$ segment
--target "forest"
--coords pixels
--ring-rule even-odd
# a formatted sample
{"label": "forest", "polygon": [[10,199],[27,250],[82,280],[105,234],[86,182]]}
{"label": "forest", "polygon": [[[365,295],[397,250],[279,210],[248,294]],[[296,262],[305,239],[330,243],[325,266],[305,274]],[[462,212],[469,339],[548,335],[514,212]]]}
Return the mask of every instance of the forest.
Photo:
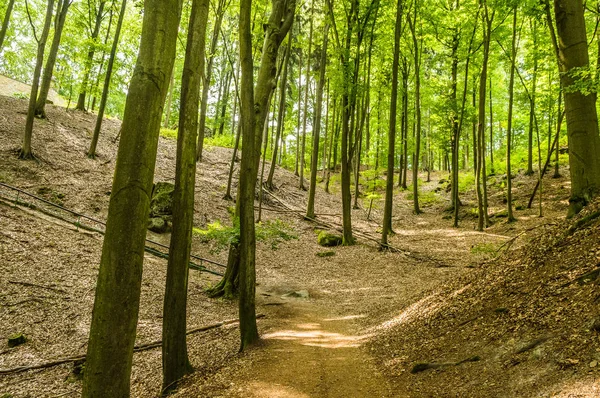
{"label": "forest", "polygon": [[600,273],[600,136],[597,112],[597,89],[600,79],[600,1],[566,0],[395,0],[0,0],[0,273],[0,398],[33,397],[225,396],[280,397],[451,397],[600,396],[600,319],[598,286]]}

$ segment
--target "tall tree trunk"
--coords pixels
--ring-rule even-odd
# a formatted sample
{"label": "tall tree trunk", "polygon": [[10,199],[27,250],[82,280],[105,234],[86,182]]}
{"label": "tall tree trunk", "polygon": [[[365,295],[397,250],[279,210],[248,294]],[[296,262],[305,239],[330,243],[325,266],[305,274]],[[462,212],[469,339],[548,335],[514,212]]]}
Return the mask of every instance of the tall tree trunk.
{"label": "tall tree trunk", "polygon": [[189,21],[185,60],[181,81],[181,94],[177,143],[177,150],[175,184],[173,199],[173,223],[169,251],[163,312],[163,324],[162,331],[163,395],[175,389],[182,378],[193,370],[188,358],[186,336],[186,321],[189,263],[191,247],[194,212],[194,198],[196,167],[196,141],[201,78],[204,67],[204,49],[199,46],[205,42],[199,38],[205,35],[208,16],[208,0],[193,0]]}
{"label": "tall tree trunk", "polygon": [[476,177],[478,208],[478,230],[483,232],[484,226],[487,226],[487,209],[485,205],[486,197],[485,199],[486,191],[485,185],[487,177],[485,168],[485,117],[486,109],[485,105],[486,99],[487,74],[492,22],[494,14],[490,16],[487,4],[484,0],[482,6],[484,10],[484,45],[482,66],[479,85],[479,99],[476,149],[477,147]]}
{"label": "tall tree trunk", "polygon": [[580,212],[600,190],[600,140],[596,104],[596,93],[585,94],[578,90],[570,89],[572,85],[579,83],[587,77],[575,77],[571,71],[575,68],[589,68],[589,58],[583,5],[580,0],[554,0],[554,6],[558,38],[558,60],[562,86],[565,90],[565,108],[567,123],[567,130],[569,149],[569,159],[571,182],[571,195],[568,216],[572,216]]}
{"label": "tall tree trunk", "polygon": [[[300,149],[300,140],[301,118],[301,109],[302,93],[301,86],[302,74],[303,62],[302,51],[299,51],[298,81],[297,86],[297,94],[298,98],[297,103],[297,117],[296,140],[296,145],[295,170],[294,172],[295,176],[299,176]],[[298,24],[299,36],[301,31],[301,24],[299,19]]]}
{"label": "tall tree trunk", "polygon": [[388,135],[388,145],[386,187],[386,191],[382,231],[382,238],[381,245],[385,248],[388,244],[388,234],[393,233],[392,223],[393,203],[394,173],[395,147],[397,112],[398,83],[400,45],[400,39],[402,32],[403,0],[398,0],[397,4],[394,37],[394,49],[392,67],[392,80],[390,104],[390,115]]}
{"label": "tall tree trunk", "polygon": [[[494,142],[493,125],[494,121],[493,116],[493,107],[492,84],[492,77],[490,74],[489,81],[489,107],[490,119],[489,123],[490,127],[490,146],[489,144],[490,152],[490,156],[491,172],[490,170],[491,175],[495,175],[493,154],[494,146]],[[514,85],[514,75],[513,77],[513,87]]]}
{"label": "tall tree trunk", "polygon": [[402,77],[403,81],[402,96],[402,122],[401,127],[402,131],[403,165],[402,173],[400,185],[403,190],[407,189],[408,158],[408,88],[409,70],[408,63],[405,57],[403,57],[403,62]]}
{"label": "tall tree trunk", "polygon": [[119,15],[115,34],[107,67],[102,94],[91,144],[87,154],[89,158],[94,158],[96,155],[96,150],[99,137],[105,109],[110,88],[110,83],[119,40],[126,7],[127,0],[123,0],[122,3]]}
{"label": "tall tree trunk", "polygon": [[507,123],[507,146],[506,161],[507,183],[507,221],[509,222],[516,221],[513,214],[512,197],[512,182],[511,159],[512,129],[513,108],[514,90],[514,82],[516,55],[517,17],[517,6],[514,7],[513,14],[513,20],[512,43],[510,72],[509,89],[508,120]]}
{"label": "tall tree trunk", "polygon": [[142,268],[150,202],[162,112],[175,57],[176,42],[182,5],[182,0],[145,0],[140,48],[137,62],[128,91],[116,164],[95,297],[83,384],[82,398],[96,398],[129,397],[130,377],[140,299]]}
{"label": "tall tree trunk", "polygon": [[163,123],[163,127],[165,128],[169,128],[171,115],[171,111],[173,95],[173,91],[175,83],[175,70],[173,70],[173,72],[171,76],[168,94],[165,110],[165,115]]}
{"label": "tall tree trunk", "polygon": [[37,117],[45,118],[45,106],[48,96],[57,55],[68,10],[73,0],[59,0],[57,11],[54,23],[54,35],[44,70],[42,76],[39,95],[37,99],[35,113]]}
{"label": "tall tree trunk", "polygon": [[530,21],[533,41],[533,45],[532,50],[534,59],[531,94],[530,107],[530,112],[528,132],[528,153],[527,168],[525,175],[531,176],[534,173],[533,168],[533,137],[536,100],[536,96],[538,64],[537,45],[538,45],[537,30],[537,20],[533,17]]}
{"label": "tall tree trunk", "polygon": [[241,108],[243,143],[240,176],[239,204],[240,212],[240,240],[239,285],[240,291],[239,310],[241,345],[241,351],[258,341],[258,332],[256,323],[255,294],[256,275],[255,270],[255,257],[256,245],[254,215],[254,201],[263,129],[270,97],[275,87],[274,75],[278,50],[281,43],[287,34],[293,22],[296,4],[295,0],[272,0],[272,8],[265,34],[265,39],[256,86],[253,88],[253,75],[251,21],[251,12],[252,0],[240,0],[240,58],[242,71],[241,88]]}
{"label": "tall tree trunk", "polygon": [[409,17],[408,21],[412,36],[414,49],[415,81],[415,117],[416,121],[415,130],[415,146],[412,158],[413,202],[414,207],[413,209],[414,213],[418,215],[422,212],[419,206],[418,174],[419,168],[420,145],[421,129],[421,109],[420,86],[420,56],[419,45],[416,34],[417,10],[417,6],[416,3],[413,17],[414,21]]}
{"label": "tall tree trunk", "polygon": [[37,50],[36,61],[29,99],[28,112],[26,118],[26,123],[23,144],[19,154],[20,159],[32,159],[33,157],[31,146],[31,141],[33,129],[35,114],[36,101],[38,93],[39,83],[43,62],[45,46],[48,37],[53,14],[54,0],[48,0],[47,5],[43,29],[40,37],[37,43]]}
{"label": "tall tree trunk", "polygon": [[215,134],[222,135],[224,130],[225,118],[229,101],[230,87],[231,81],[233,74],[233,70],[230,70],[227,75],[225,81],[225,85],[223,97],[221,107],[220,115],[218,121],[218,129],[215,130]]}
{"label": "tall tree trunk", "polygon": [[199,124],[197,151],[196,157],[198,162],[202,160],[202,156],[206,122],[206,117],[208,101],[208,95],[211,83],[213,70],[213,64],[217,46],[219,34],[225,10],[226,3],[225,0],[218,0],[218,5],[215,14],[215,23],[214,23],[209,56],[206,65],[206,72],[202,88],[202,95]]}
{"label": "tall tree trunk", "polygon": [[241,125],[239,122],[236,126],[237,106],[239,102],[239,94],[238,83],[240,71],[239,70],[241,64],[237,61],[236,67],[236,71],[234,79],[236,92],[235,95],[232,122],[232,136],[235,136],[234,146],[228,176],[228,181],[226,194],[224,195],[223,199],[228,200],[232,200],[231,191],[232,182],[234,167],[239,146],[240,137],[241,133]]}
{"label": "tall tree trunk", "polygon": [[0,51],[2,50],[3,46],[4,39],[5,39],[10,19],[14,5],[15,0],[9,0],[7,6],[7,7],[0,31]]}
{"label": "tall tree trunk", "polygon": [[322,167],[323,171],[322,177],[322,181],[324,181],[326,176],[327,168],[327,159],[329,153],[327,149],[328,145],[328,138],[330,142],[332,140],[329,136],[329,118],[331,106],[330,89],[330,83],[329,78],[327,79],[326,98],[325,102],[327,108],[325,118],[325,129],[323,147]]}
{"label": "tall tree trunk", "polygon": [[99,6],[96,15],[94,27],[90,38],[93,43],[90,46],[84,68],[84,74],[81,85],[76,108],[78,110],[85,111],[85,104],[87,88],[92,67],[95,50],[95,43],[99,34],[101,25],[104,15],[103,13],[106,0],[100,0]]}
{"label": "tall tree trunk", "polygon": [[327,58],[328,34],[329,26],[326,22],[325,26],[319,66],[319,80],[317,84],[316,97],[316,102],[313,132],[313,144],[311,164],[311,170],[308,203],[306,217],[314,219],[316,215],[314,209],[316,188],[317,172],[319,157],[319,139],[321,127],[321,118],[323,97],[323,93],[325,82],[325,74]]}
{"label": "tall tree trunk", "polygon": [[292,51],[292,41],[293,37],[290,32],[286,51],[282,77],[280,85],[280,90],[279,97],[280,101],[277,122],[277,128],[273,146],[271,165],[266,183],[267,187],[272,190],[273,188],[273,180],[277,159],[279,142],[282,134],[285,117],[286,106],[287,80],[291,51]]}
{"label": "tall tree trunk", "polygon": [[310,83],[310,75],[311,61],[310,63],[312,48],[314,5],[314,0],[311,0],[311,9],[309,26],[309,44],[307,56],[305,79],[304,106],[303,118],[302,139],[301,150],[299,164],[299,188],[306,191],[306,187],[304,183],[305,154],[306,132],[306,128],[308,112],[308,95]]}
{"label": "tall tree trunk", "polygon": [[[93,85],[92,91],[93,97],[91,108],[92,111],[94,111],[96,106],[97,98],[97,93],[100,80],[103,72],[104,64],[106,56],[106,52],[104,48],[102,50],[102,55],[100,64],[98,72],[96,75],[95,81]],[[114,14],[113,12],[114,4],[110,6],[109,16],[109,21],[104,41],[104,47],[106,47],[108,43],[110,36],[113,18]]]}

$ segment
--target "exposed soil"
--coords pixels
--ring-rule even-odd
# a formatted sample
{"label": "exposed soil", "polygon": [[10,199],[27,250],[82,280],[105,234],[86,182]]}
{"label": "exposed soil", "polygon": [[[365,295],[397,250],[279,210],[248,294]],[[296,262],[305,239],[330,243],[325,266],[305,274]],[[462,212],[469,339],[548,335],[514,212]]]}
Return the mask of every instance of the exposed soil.
{"label": "exposed soil", "polygon": [[[519,222],[506,224],[502,214],[501,176],[490,178],[490,211],[495,224],[483,233],[474,231],[473,191],[462,195],[461,228],[455,230],[444,212],[449,198],[439,181],[448,175],[437,171],[422,191],[439,191],[429,203],[423,203],[424,214],[415,217],[407,193],[399,190],[395,197],[393,246],[401,252],[380,252],[374,242],[361,238],[356,246],[325,249],[316,244],[315,225],[300,218],[267,195],[263,204],[262,220],[283,220],[298,238],[280,243],[275,250],[269,241],[259,243],[257,255],[257,312],[266,315],[258,321],[262,339],[258,346],[239,355],[237,326],[231,325],[188,336],[189,355],[196,372],[187,377],[175,397],[294,397],[569,396],[598,396],[597,366],[590,367],[600,349],[597,333],[587,327],[597,309],[596,284],[564,284],[592,269],[599,260],[597,248],[598,224],[593,223],[564,238],[568,179],[547,179],[544,183],[544,218],[537,217],[537,209],[516,210]],[[85,353],[102,237],[30,209],[1,204],[0,212],[0,370]],[[21,161],[16,158],[24,123],[25,101],[0,96],[0,180],[99,219],[105,219],[114,167],[119,122],[106,121],[99,144],[99,158],[93,161],[85,156],[95,116],[48,106],[49,121],[36,121],[32,146],[38,161]],[[200,227],[215,221],[230,223],[229,202],[221,199],[225,191],[231,149],[209,148],[198,170],[194,224]],[[72,374],[72,363],[50,368],[0,376],[0,393],[16,397],[78,396],[82,382]],[[146,254],[137,342],[142,343],[160,339],[166,261]],[[206,298],[204,288],[219,281],[217,276],[190,271],[188,327],[196,327],[237,317],[237,303]],[[160,393],[161,375],[160,348],[134,354],[132,397],[154,397]],[[288,171],[276,169],[276,196],[290,207],[303,210],[308,193],[298,190],[298,178]],[[355,230],[377,237],[382,211],[382,200],[375,200],[369,220],[367,199],[352,213]],[[340,225],[341,202],[335,182],[330,195],[318,189],[315,208],[322,221]],[[174,180],[175,141],[160,138],[155,181]],[[226,252],[194,238],[193,254],[226,263]],[[514,179],[516,203],[524,205],[537,179],[520,175]],[[6,337],[20,331],[29,339],[24,345],[8,349]],[[411,375],[410,371],[418,361],[445,365]],[[507,252],[493,262],[497,248],[519,234]],[[169,235],[148,234],[153,239],[168,244]],[[478,355],[478,361],[449,365]],[[537,340],[544,340],[519,354],[515,353]],[[328,251],[335,253],[327,258],[316,254]],[[309,297],[288,297],[293,291]]]}

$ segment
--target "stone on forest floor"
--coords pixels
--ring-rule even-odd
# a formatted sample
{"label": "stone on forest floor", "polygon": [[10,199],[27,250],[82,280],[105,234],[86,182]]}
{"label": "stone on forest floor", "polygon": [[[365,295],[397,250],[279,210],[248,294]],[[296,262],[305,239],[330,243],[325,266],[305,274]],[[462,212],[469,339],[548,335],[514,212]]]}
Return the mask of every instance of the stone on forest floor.
{"label": "stone on forest floor", "polygon": [[161,217],[154,217],[149,219],[148,224],[148,229],[153,232],[158,233],[162,233],[167,232],[168,228],[168,225],[166,221]]}
{"label": "stone on forest floor", "polygon": [[165,182],[157,182],[154,186],[152,192],[152,196],[150,206],[150,218],[154,217],[168,215],[172,215],[172,208],[174,189],[174,184],[169,183]]}
{"label": "stone on forest floor", "polygon": [[282,296],[284,298],[299,298],[308,299],[310,296],[309,292],[306,290],[301,290],[297,291],[294,291],[287,293]]}
{"label": "stone on forest floor", "polygon": [[340,235],[332,234],[325,231],[321,231],[318,236],[318,244],[325,247],[333,247],[338,246],[342,244],[342,236]]}
{"label": "stone on forest floor", "polygon": [[27,340],[25,336],[21,333],[16,333],[8,337],[8,346],[12,348],[25,343]]}
{"label": "stone on forest floor", "polygon": [[317,255],[319,257],[330,257],[335,255],[335,252],[333,251],[327,251],[323,252],[318,252]]}

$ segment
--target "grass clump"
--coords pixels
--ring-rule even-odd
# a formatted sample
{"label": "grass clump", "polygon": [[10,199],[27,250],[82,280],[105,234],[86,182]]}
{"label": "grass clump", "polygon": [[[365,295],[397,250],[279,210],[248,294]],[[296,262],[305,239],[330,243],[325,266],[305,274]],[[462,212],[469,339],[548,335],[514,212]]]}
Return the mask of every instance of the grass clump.
{"label": "grass clump", "polygon": [[161,128],[160,131],[160,136],[171,139],[175,139],[176,140],[178,135],[178,131],[175,129]]}
{"label": "grass clump", "polygon": [[[208,224],[206,229],[196,228],[193,229],[193,234],[201,239],[202,242],[209,243],[213,243],[216,247],[211,251],[219,252],[228,248],[230,244],[238,242],[240,233],[239,226],[239,221],[235,220],[233,226],[223,226],[220,221]],[[271,250],[277,250],[280,243],[298,238],[289,225],[278,219],[275,220],[270,220],[256,224],[255,232],[257,241],[266,242],[271,245]]]}

